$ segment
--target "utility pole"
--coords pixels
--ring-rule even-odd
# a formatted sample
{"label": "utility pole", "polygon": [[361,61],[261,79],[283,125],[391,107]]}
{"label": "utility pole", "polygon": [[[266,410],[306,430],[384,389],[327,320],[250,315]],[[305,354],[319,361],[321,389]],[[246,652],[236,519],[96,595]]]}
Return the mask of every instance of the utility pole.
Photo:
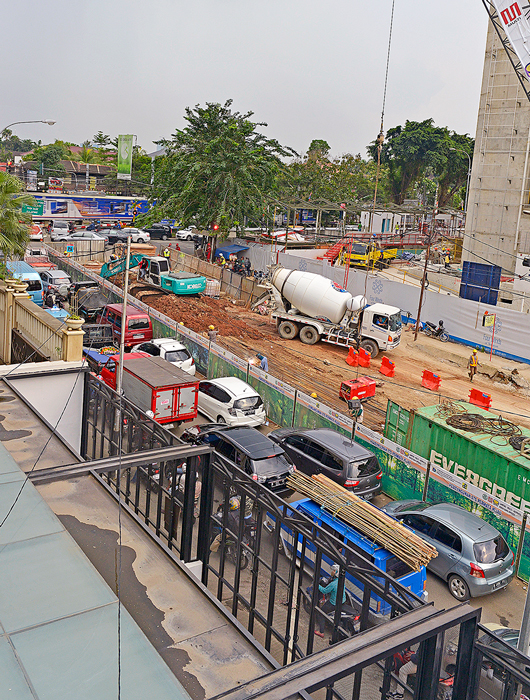
{"label": "utility pole", "polygon": [[414,340],[416,342],[419,330],[420,318],[427,275],[427,267],[429,259],[431,243],[434,241],[435,233],[435,218],[438,212],[438,185],[437,183],[432,219],[432,229],[428,234],[426,253],[424,269],[422,279],[417,318],[414,335]]}
{"label": "utility pole", "polygon": [[[127,246],[126,261],[124,273],[124,293],[122,309],[122,321],[121,326],[119,362],[117,381],[117,390],[118,396],[121,396],[123,379],[123,361],[124,353],[125,331],[127,312],[126,313],[127,305],[130,258],[131,237],[127,236]],[[120,431],[122,426],[120,425]]]}

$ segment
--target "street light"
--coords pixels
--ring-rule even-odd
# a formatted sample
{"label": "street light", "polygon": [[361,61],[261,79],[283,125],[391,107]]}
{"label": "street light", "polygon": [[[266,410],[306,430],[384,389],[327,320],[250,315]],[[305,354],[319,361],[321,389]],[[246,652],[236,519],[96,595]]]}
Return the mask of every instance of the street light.
{"label": "street light", "polygon": [[9,124],[0,131],[0,135],[2,133],[12,126],[20,124],[37,123],[44,123],[50,125],[50,126],[55,124],[57,122],[54,120],[32,120],[28,121],[20,121],[14,122]]}
{"label": "street light", "polygon": [[471,156],[462,148],[449,147],[449,150],[463,153],[467,156],[468,160],[468,168],[466,190],[466,194],[464,206],[464,210],[467,216],[468,201],[471,170]]}

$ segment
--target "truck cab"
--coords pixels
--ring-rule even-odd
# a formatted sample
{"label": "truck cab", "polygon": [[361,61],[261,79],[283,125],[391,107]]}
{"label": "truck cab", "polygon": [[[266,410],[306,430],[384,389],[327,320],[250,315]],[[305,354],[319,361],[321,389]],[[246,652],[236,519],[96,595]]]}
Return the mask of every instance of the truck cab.
{"label": "truck cab", "polygon": [[379,303],[364,308],[360,320],[360,334],[362,338],[361,346],[375,358],[379,350],[386,350],[395,348],[400,342],[402,329],[401,310],[397,307],[390,306]]}

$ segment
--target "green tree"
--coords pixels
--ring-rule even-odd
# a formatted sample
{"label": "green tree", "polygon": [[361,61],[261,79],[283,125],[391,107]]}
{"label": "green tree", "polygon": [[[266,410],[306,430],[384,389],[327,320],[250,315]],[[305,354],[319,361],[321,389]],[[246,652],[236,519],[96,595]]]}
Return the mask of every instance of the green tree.
{"label": "green tree", "polygon": [[[23,256],[28,242],[29,226],[32,219],[30,214],[22,212],[23,206],[35,206],[35,198],[25,193],[24,183],[13,175],[0,171],[0,248],[5,258],[12,255]],[[0,274],[6,273],[2,267]]]}
{"label": "green tree", "polygon": [[225,234],[236,222],[261,220],[268,196],[275,186],[276,177],[285,169],[281,157],[296,155],[294,151],[258,132],[256,128],[267,125],[251,121],[252,111],[242,114],[231,110],[232,99],[223,104],[209,103],[204,107],[187,108],[185,115],[186,127],[173,133],[171,139],[159,142],[166,148],[167,156],[156,164],[152,197],[155,203],[148,216],[149,221],[175,217],[184,224],[193,223],[203,230],[215,223],[219,226],[220,233]]}
{"label": "green tree", "polygon": [[32,154],[29,154],[25,160],[36,164],[36,167],[44,174],[56,175],[57,174],[64,174],[65,170],[60,161],[63,160],[68,160],[72,158],[72,154],[67,145],[61,141],[56,141],[55,143],[44,146],[39,146],[35,148]]}
{"label": "green tree", "polygon": [[98,148],[104,149],[111,145],[111,140],[110,135],[104,134],[101,130],[92,138],[92,143]]}
{"label": "green tree", "polygon": [[[447,129],[434,126],[433,119],[428,119],[421,122],[406,121],[405,126],[398,126],[388,130],[381,152],[381,163],[387,166],[388,172],[388,179],[392,200],[398,204],[402,204],[411,188],[430,166],[436,173],[445,163],[444,144],[447,134]],[[369,153],[375,162],[377,162],[377,145],[375,141],[367,147]]]}
{"label": "green tree", "polygon": [[[465,198],[465,187],[467,180],[468,172],[474,149],[474,139],[467,134],[463,135],[447,131],[445,137],[443,152],[444,158],[436,172],[439,184],[438,201],[439,207],[454,206],[459,206]],[[454,201],[460,196],[460,201]]]}
{"label": "green tree", "polygon": [[86,142],[81,146],[82,150],[78,153],[72,156],[72,160],[78,161],[82,163],[92,163],[97,164],[102,162],[102,157],[98,150],[89,147]]}
{"label": "green tree", "polygon": [[319,139],[314,139],[310,144],[307,155],[308,157],[313,156],[327,158],[330,150],[330,146],[327,141]]}

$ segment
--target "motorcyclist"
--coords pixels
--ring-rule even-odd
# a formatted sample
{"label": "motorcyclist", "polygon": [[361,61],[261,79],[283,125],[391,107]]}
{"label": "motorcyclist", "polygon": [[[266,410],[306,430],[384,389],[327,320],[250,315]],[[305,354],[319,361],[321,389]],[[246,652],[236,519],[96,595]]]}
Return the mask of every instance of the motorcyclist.
{"label": "motorcyclist", "polygon": [[[228,507],[229,505],[229,510],[227,518],[227,527],[232,533],[237,534],[239,529],[239,524],[241,515],[240,504],[240,499],[236,496],[232,496],[229,500]],[[210,546],[210,551],[215,552],[217,551],[221,543],[222,535],[222,531],[216,535]],[[223,507],[221,506],[217,512],[217,516],[222,523],[223,518]]]}

